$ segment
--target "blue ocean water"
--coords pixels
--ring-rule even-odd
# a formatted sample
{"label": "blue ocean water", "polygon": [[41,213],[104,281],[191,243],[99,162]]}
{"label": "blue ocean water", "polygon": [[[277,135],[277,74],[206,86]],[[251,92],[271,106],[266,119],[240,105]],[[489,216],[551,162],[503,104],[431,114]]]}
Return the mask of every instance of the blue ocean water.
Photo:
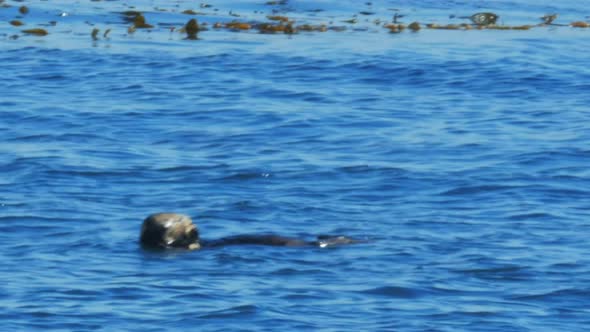
{"label": "blue ocean water", "polygon": [[[373,22],[374,17],[389,21],[393,8],[406,15],[404,22],[462,22],[448,17],[487,10],[499,13],[503,24],[535,24],[543,14],[558,12],[561,24],[585,19],[586,1],[567,1],[540,4],[533,1],[374,1],[369,5],[351,1],[292,1],[273,6],[247,1],[220,1],[202,9],[189,1],[145,1],[134,3],[157,28],[130,34],[117,12],[130,8],[121,1],[5,1],[11,8],[0,8],[0,213],[0,299],[2,331],[174,331],[178,330],[221,331],[584,331],[590,323],[590,263],[587,237],[590,230],[590,61],[587,55],[590,30],[556,26],[520,31],[462,31],[428,30],[391,34]],[[295,248],[236,246],[195,251],[156,253],[142,251],[137,242],[141,222],[149,213],[171,211],[192,215],[204,238],[267,232],[310,239],[319,234],[344,234],[368,242],[333,248]],[[362,9],[376,13],[342,32],[264,35],[251,31],[203,31],[194,42],[167,28],[182,25],[189,17],[178,12],[192,7],[210,14],[197,16],[201,22],[230,21],[229,10],[244,20],[257,19],[271,12],[338,25]],[[18,16],[31,27],[58,19],[46,37],[26,36],[6,22]],[[90,39],[91,28],[112,29],[108,38]],[[17,12],[23,3],[31,9],[25,16]]]}

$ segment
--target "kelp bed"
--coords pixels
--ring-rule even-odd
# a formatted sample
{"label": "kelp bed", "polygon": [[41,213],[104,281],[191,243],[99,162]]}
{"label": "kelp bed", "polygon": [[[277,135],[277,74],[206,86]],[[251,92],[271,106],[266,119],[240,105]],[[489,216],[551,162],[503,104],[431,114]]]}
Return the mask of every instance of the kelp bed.
{"label": "kelp bed", "polygon": [[[74,33],[78,35],[85,34],[94,41],[113,38],[123,38],[140,34],[169,33],[171,38],[190,40],[199,40],[211,33],[221,31],[241,33],[282,34],[289,35],[352,31],[358,32],[369,31],[385,31],[391,33],[411,32],[416,33],[423,29],[444,30],[501,30],[510,31],[552,27],[575,28],[590,28],[590,23],[583,20],[557,24],[558,14],[547,14],[540,16],[538,21],[520,25],[496,24],[496,18],[501,17],[501,13],[479,13],[494,16],[494,21],[483,24],[472,18],[476,15],[462,17],[448,16],[454,23],[445,23],[410,20],[411,16],[398,9],[388,8],[384,14],[373,10],[372,3],[368,2],[363,3],[356,12],[352,12],[348,18],[332,16],[320,8],[301,11],[293,8],[287,0],[263,2],[261,9],[250,12],[240,12],[206,3],[199,4],[197,8],[181,8],[181,4],[171,2],[168,8],[164,7],[141,8],[120,3],[126,9],[118,11],[108,11],[113,6],[93,7],[100,15],[101,19],[96,22],[85,20],[82,26],[58,31]],[[9,3],[5,0],[0,0],[0,18],[4,18],[4,24],[0,25],[0,38],[15,40],[28,35],[39,36],[46,36],[68,22],[67,18],[76,15],[65,11],[56,12],[38,8],[23,1],[14,1]],[[93,0],[92,2],[100,5],[101,1]],[[81,31],[84,25],[89,29]]]}

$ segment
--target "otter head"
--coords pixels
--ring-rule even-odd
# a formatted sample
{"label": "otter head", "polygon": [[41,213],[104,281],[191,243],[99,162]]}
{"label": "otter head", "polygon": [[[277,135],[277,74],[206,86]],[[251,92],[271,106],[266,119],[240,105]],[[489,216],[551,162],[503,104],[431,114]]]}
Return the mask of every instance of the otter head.
{"label": "otter head", "polygon": [[171,213],[159,213],[148,216],[144,221],[141,230],[140,241],[143,246],[151,248],[181,248],[193,250],[200,248],[199,239],[199,233],[197,228],[193,223],[190,217],[181,214]]}

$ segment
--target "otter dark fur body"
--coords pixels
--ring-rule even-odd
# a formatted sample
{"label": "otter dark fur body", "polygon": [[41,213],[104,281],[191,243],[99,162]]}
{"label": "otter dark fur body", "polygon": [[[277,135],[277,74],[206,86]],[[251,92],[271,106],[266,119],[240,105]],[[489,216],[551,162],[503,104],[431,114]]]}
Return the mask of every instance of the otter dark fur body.
{"label": "otter dark fur body", "polygon": [[342,236],[320,236],[317,241],[306,241],[299,239],[274,235],[240,235],[227,237],[216,240],[202,241],[199,236],[199,232],[189,216],[173,213],[158,213],[149,216],[144,220],[141,231],[140,242],[144,247],[157,249],[176,248],[180,248],[192,250],[200,249],[202,247],[213,247],[231,245],[257,245],[280,246],[315,246],[324,247],[332,245],[345,244],[353,243],[358,241]]}

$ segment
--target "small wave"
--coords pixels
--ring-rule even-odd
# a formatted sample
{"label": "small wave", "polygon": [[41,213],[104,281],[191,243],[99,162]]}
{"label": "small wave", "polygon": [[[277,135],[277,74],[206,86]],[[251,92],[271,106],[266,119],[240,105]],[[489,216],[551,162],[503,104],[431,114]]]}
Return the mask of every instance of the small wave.
{"label": "small wave", "polygon": [[144,288],[140,287],[118,286],[107,289],[106,288],[106,292],[110,294],[109,296],[115,299],[128,300],[139,300],[145,298],[146,292]]}
{"label": "small wave", "polygon": [[77,170],[74,169],[70,170],[48,170],[46,173],[53,176],[62,176],[67,178],[71,176],[76,176],[93,178],[104,177],[115,177],[119,176],[124,177],[128,176],[130,172],[126,171],[108,170],[110,171],[94,170]]}
{"label": "small wave", "polygon": [[[217,297],[206,293],[207,292],[196,292],[192,291],[197,287],[190,285],[191,291],[186,290],[182,290],[180,294],[170,296],[176,300],[182,300],[188,302],[194,302],[206,300],[210,300],[213,301],[217,299]],[[169,292],[173,291],[176,287],[158,287],[160,288],[169,293]]]}
{"label": "small wave", "polygon": [[258,307],[255,305],[240,305],[225,309],[211,312],[206,314],[200,315],[199,318],[209,319],[222,318],[235,318],[249,315],[254,314],[258,311]]}
{"label": "small wave", "polygon": [[63,75],[59,74],[42,74],[31,78],[41,80],[47,81],[64,80],[69,79],[69,78]]}
{"label": "small wave", "polygon": [[402,168],[390,167],[385,167],[365,165],[353,165],[349,166],[345,166],[335,169],[339,172],[345,173],[352,174],[373,173],[371,172],[385,174],[392,176],[397,176],[402,175],[407,173],[407,170]]}
{"label": "small wave", "polygon": [[[163,167],[155,169],[159,172],[163,172],[167,173],[168,172],[173,173],[177,172],[194,171],[203,170],[211,167],[204,167],[199,165],[198,166],[188,165],[181,165],[179,166]],[[212,167],[211,168],[215,168],[216,167]]]}
{"label": "small wave", "polygon": [[577,198],[586,199],[590,193],[589,191],[578,188],[577,189],[569,188],[547,188],[549,189],[545,189],[545,192],[550,195],[561,198],[566,197],[570,199]]}
{"label": "small wave", "polygon": [[258,172],[240,172],[242,173],[238,173],[223,177],[222,177],[216,180],[227,181],[244,181],[256,179],[267,178],[271,176],[271,174],[270,173]]}
{"label": "small wave", "polygon": [[511,298],[514,300],[531,300],[535,301],[556,300],[559,298],[564,298],[564,301],[568,299],[572,300],[572,297],[580,299],[580,298],[587,299],[590,295],[590,290],[586,289],[568,288],[564,288],[566,289],[555,290],[547,292],[534,294],[518,295]]}
{"label": "small wave", "polygon": [[456,270],[455,272],[472,276],[480,279],[487,280],[517,281],[521,281],[528,280],[533,277],[532,273],[528,269],[528,267],[522,266],[510,265],[508,266],[502,266],[487,268],[479,268]]}
{"label": "small wave", "polygon": [[108,89],[107,90],[111,92],[129,92],[133,91],[142,90],[144,89],[144,86],[140,84],[131,84],[129,85],[115,86]]}
{"label": "small wave", "polygon": [[289,301],[293,301],[310,300],[314,300],[321,299],[322,297],[317,295],[305,293],[303,294],[289,294],[281,296],[282,299]]}
{"label": "small wave", "polygon": [[103,293],[98,291],[93,290],[77,289],[68,289],[61,292],[60,293],[66,296],[71,297],[88,297],[90,298],[99,297],[103,295]]}
{"label": "small wave", "polygon": [[285,276],[308,275],[313,275],[324,274],[328,272],[329,271],[318,269],[304,269],[286,268],[282,268],[272,272],[270,272],[274,275]]}
{"label": "small wave", "polygon": [[46,134],[35,134],[33,135],[29,135],[18,137],[13,137],[6,139],[6,141],[11,142],[41,142],[50,141],[56,138],[55,137],[54,135]]}
{"label": "small wave", "polygon": [[458,196],[463,195],[467,195],[494,192],[507,190],[519,188],[515,186],[495,185],[481,185],[479,186],[464,186],[455,188],[441,193],[441,195]]}
{"label": "small wave", "polygon": [[44,227],[38,223],[43,223],[53,224],[54,223],[63,222],[66,218],[59,218],[38,216],[26,215],[16,215],[12,216],[0,216],[0,225],[6,225],[12,222],[20,224],[24,227],[29,224],[35,228],[40,227]]}
{"label": "small wave", "polygon": [[404,298],[408,299],[415,298],[422,296],[422,292],[415,289],[403,287],[389,286],[383,286],[385,287],[380,287],[368,289],[359,292],[365,294],[376,295],[395,298]]}
{"label": "small wave", "polygon": [[518,221],[531,220],[535,220],[554,219],[558,217],[548,213],[527,213],[525,214],[518,214],[512,215],[507,218],[510,220]]}
{"label": "small wave", "polygon": [[37,318],[51,318],[57,316],[58,316],[58,314],[46,311],[33,311],[29,313],[32,317]]}

